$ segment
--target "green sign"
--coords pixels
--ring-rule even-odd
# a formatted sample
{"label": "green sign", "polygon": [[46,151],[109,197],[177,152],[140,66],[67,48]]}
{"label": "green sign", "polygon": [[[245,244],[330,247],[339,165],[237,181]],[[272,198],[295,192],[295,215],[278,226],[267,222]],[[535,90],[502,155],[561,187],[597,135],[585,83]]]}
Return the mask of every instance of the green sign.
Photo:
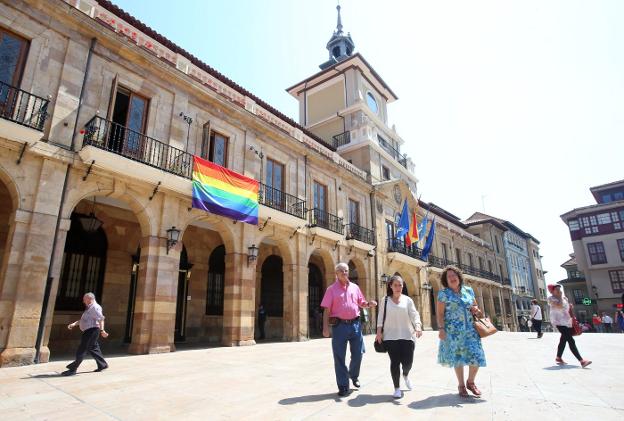
{"label": "green sign", "polygon": [[583,305],[587,306],[591,306],[592,304],[592,300],[589,298],[583,298]]}

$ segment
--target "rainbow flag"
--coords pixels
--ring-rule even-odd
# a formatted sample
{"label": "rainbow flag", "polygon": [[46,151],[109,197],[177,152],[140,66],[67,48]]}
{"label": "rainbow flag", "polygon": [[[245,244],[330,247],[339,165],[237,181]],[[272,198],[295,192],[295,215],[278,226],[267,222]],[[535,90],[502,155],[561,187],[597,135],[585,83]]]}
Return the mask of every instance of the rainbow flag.
{"label": "rainbow flag", "polygon": [[255,180],[205,160],[195,155],[192,179],[192,207],[239,221],[258,225],[258,198],[259,182]]}

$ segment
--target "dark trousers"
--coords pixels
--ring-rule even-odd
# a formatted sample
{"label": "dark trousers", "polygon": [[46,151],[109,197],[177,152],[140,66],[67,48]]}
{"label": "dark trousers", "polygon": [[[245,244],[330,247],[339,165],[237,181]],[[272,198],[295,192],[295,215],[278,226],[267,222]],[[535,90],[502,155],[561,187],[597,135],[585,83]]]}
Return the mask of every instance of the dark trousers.
{"label": "dark trousers", "polygon": [[[351,323],[340,322],[332,327],[332,347],[336,379],[337,385],[339,390],[349,390],[349,378],[354,379],[358,379],[362,360],[362,355],[365,351],[363,338],[359,321],[355,321]],[[349,367],[347,370],[346,361],[346,357],[347,343],[349,346],[351,357]]]}
{"label": "dark trousers", "polygon": [[258,339],[265,339],[265,326],[266,320],[261,320],[263,321],[259,321],[260,338]]}
{"label": "dark trousers", "polygon": [[103,368],[108,366],[99,347],[98,338],[100,334],[100,330],[97,326],[86,330],[82,333],[81,341],[76,353],[76,359],[66,367],[70,370],[76,371],[79,366],[82,362],[86,354],[89,353],[95,359],[98,368]]}
{"label": "dark trousers", "polygon": [[557,355],[558,358],[561,358],[565,349],[566,343],[568,343],[571,351],[580,362],[582,358],[576,346],[575,341],[572,335],[573,329],[569,327],[563,326],[558,325],[557,328],[561,334],[560,341],[558,346]]}
{"label": "dark trousers", "polygon": [[542,324],[542,320],[537,320],[533,319],[532,322],[532,326],[535,331],[539,334],[543,333],[542,332],[542,327],[541,329]]}
{"label": "dark trousers", "polygon": [[400,387],[400,366],[402,365],[404,377],[408,375],[412,367],[415,345],[413,340],[389,340],[383,341],[390,358],[390,370],[395,389]]}
{"label": "dark trousers", "polygon": [[612,324],[610,323],[603,323],[604,328],[604,332],[608,333],[612,333]]}

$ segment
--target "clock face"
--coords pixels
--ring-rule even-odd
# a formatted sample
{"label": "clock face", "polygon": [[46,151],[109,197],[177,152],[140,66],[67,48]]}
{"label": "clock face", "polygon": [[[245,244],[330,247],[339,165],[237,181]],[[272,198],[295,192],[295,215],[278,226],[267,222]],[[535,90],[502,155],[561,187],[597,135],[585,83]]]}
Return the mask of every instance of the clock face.
{"label": "clock face", "polygon": [[376,100],[374,96],[371,92],[367,92],[366,99],[369,107],[376,115],[378,112],[378,105]]}
{"label": "clock face", "polygon": [[394,198],[397,204],[400,204],[401,202],[401,192],[399,187],[397,186],[399,185],[395,185],[393,193],[394,193]]}

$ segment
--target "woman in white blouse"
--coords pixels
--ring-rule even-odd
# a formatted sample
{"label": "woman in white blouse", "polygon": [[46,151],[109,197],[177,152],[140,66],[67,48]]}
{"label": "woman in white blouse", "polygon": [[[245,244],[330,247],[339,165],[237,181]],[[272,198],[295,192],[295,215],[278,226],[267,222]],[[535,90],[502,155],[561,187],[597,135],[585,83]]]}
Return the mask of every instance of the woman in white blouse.
{"label": "woman in white blouse", "polygon": [[422,326],[419,314],[411,298],[402,294],[404,280],[400,276],[396,275],[390,279],[388,295],[379,307],[376,341],[385,345],[390,358],[390,370],[394,386],[393,398],[402,398],[402,393],[400,386],[400,371],[401,365],[403,370],[403,378],[407,389],[411,390],[412,386],[408,376],[412,365],[415,345],[414,337],[418,338],[422,336]]}

